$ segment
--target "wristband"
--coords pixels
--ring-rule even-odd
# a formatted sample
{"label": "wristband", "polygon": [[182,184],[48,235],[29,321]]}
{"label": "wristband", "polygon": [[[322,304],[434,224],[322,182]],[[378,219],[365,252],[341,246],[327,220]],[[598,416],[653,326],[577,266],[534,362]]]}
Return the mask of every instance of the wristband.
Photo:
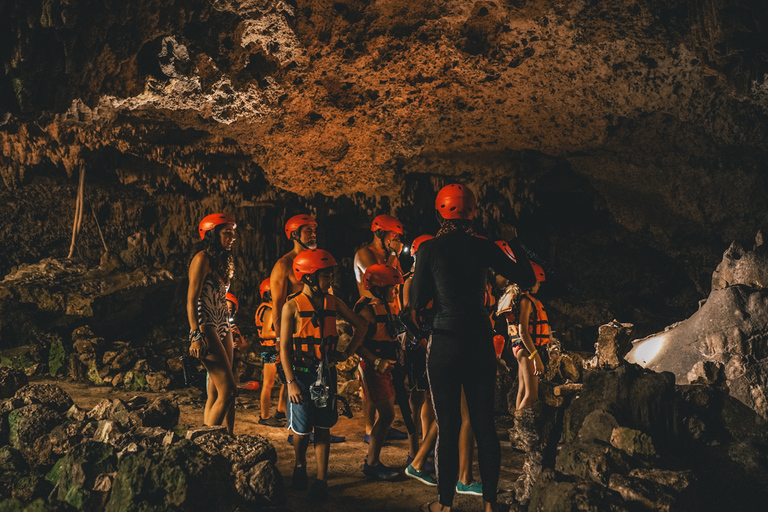
{"label": "wristband", "polygon": [[295,379],[288,380],[286,383],[286,385],[290,384],[294,382],[295,382],[296,379],[294,378]]}
{"label": "wristband", "polygon": [[534,356],[538,353],[538,351],[537,349],[528,356],[529,361],[530,360],[533,360]]}
{"label": "wristband", "polygon": [[197,329],[191,330],[189,334],[189,339],[190,343],[193,343],[203,338],[203,335],[199,328]]}
{"label": "wristband", "polygon": [[381,358],[376,358],[374,361],[373,366],[376,371],[378,371],[378,367],[381,361]]}

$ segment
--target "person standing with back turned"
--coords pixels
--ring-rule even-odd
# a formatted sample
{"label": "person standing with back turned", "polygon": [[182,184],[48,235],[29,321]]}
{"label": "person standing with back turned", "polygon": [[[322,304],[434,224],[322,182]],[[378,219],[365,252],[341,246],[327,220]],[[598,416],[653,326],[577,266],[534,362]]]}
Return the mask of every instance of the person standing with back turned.
{"label": "person standing with back turned", "polygon": [[435,239],[424,241],[420,247],[410,293],[411,318],[416,321],[416,313],[433,301],[432,334],[427,356],[428,376],[438,427],[436,458],[439,501],[423,506],[425,510],[446,512],[451,510],[459,469],[459,440],[461,425],[461,391],[463,387],[477,444],[479,467],[483,485],[484,511],[492,512],[498,511],[497,490],[500,471],[500,445],[494,424],[494,396],[496,361],[491,323],[484,306],[486,276],[488,267],[524,287],[536,283],[533,271],[516,239],[509,242],[515,253],[521,255],[515,263],[492,241],[473,235],[472,222],[476,207],[476,200],[471,190],[460,184],[452,184],[441,189],[437,196],[435,205],[442,226]]}

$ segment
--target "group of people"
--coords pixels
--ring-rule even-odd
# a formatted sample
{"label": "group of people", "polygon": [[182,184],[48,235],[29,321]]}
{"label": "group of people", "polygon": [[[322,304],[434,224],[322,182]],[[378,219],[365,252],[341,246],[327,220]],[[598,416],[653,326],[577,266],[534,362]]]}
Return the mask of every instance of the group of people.
{"label": "group of people", "polygon": [[[360,298],[351,309],[331,289],[336,261],[329,252],[317,248],[316,221],[309,215],[296,215],[286,222],[285,236],[294,243],[292,250],[280,258],[260,288],[262,300],[256,315],[264,362],[260,425],[286,426],[292,431],[295,459],[292,486],[297,489],[308,488],[306,453],[312,435],[318,469],[309,496],[320,500],[328,498],[327,473],[332,429],[338,418],[335,364],[358,355],[368,450],[362,469],[366,476],[381,480],[396,480],[400,473],[380,462],[381,449],[392,430],[396,404],[400,406],[408,430],[409,451],[405,475],[438,489],[438,501],[424,505],[424,510],[450,511],[455,492],[483,495],[485,511],[497,510],[497,488],[500,470],[500,446],[494,422],[494,395],[497,358],[506,345],[513,350],[519,364],[518,409],[537,402],[537,379],[545,370],[540,347],[549,343],[549,328],[543,306],[533,297],[544,278],[543,268],[529,261],[517,240],[494,242],[473,233],[473,219],[477,205],[473,192],[462,184],[451,184],[440,190],[434,203],[442,227],[435,236],[421,235],[414,240],[409,251],[415,260],[414,271],[404,276],[398,258],[404,247],[402,223],[390,215],[378,215],[372,222],[373,241],[356,252],[353,265]],[[203,420],[206,425],[225,425],[233,433],[236,386],[232,367],[235,339],[227,306],[228,287],[234,271],[231,250],[236,228],[235,218],[226,214],[211,214],[201,221],[198,232],[206,247],[193,258],[189,271],[188,315],[190,326],[190,354],[200,358],[210,376]],[[338,347],[337,318],[351,325],[354,333],[346,347]],[[490,292],[493,277],[506,288],[493,315],[488,312],[495,300]],[[271,396],[278,369],[283,381],[275,416],[271,415]],[[481,484],[471,477],[473,442],[477,443]],[[506,326],[504,334],[495,333],[493,319],[503,319]],[[433,450],[436,479],[428,459]]]}

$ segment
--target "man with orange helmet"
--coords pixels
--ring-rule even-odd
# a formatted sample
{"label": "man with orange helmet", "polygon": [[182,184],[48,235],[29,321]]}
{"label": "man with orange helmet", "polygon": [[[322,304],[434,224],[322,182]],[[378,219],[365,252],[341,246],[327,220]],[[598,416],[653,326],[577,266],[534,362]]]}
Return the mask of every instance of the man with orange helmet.
{"label": "man with orange helmet", "polygon": [[484,304],[488,268],[523,286],[533,285],[535,277],[523,251],[514,239],[510,244],[518,261],[512,261],[494,242],[474,235],[472,223],[477,205],[473,191],[461,184],[452,184],[441,189],[436,198],[435,207],[442,225],[435,239],[424,241],[420,246],[410,293],[411,318],[418,323],[417,313],[433,301],[431,327],[432,333],[427,364],[430,388],[438,425],[437,462],[438,502],[428,505],[431,510],[450,511],[457,486],[457,477],[460,465],[459,444],[461,425],[461,393],[463,388],[477,444],[485,512],[498,511],[497,492],[500,469],[500,446],[494,422],[494,396],[496,364],[491,323]]}
{"label": "man with orange helmet", "polygon": [[[360,297],[371,297],[370,292],[364,288],[363,279],[366,269],[375,264],[386,264],[402,271],[398,257],[403,247],[402,237],[404,233],[402,223],[392,216],[385,214],[381,214],[374,218],[371,225],[371,230],[374,236],[372,242],[357,251],[354,258],[354,271]],[[364,441],[369,442],[372,427],[375,421],[375,410],[370,402],[363,402],[363,415],[365,423],[365,430]],[[396,429],[391,429],[387,439],[405,439],[408,435]],[[398,314],[402,310],[398,294],[391,305],[394,314]]]}
{"label": "man with orange helmet", "polygon": [[228,432],[232,435],[234,430],[236,385],[232,369],[234,344],[226,298],[234,271],[234,260],[231,251],[235,238],[236,222],[230,214],[217,213],[206,216],[199,224],[198,231],[205,248],[195,255],[189,266],[189,284],[186,305],[190,331],[190,355],[200,358],[210,378],[209,391],[204,411],[203,420],[206,425],[226,425]]}
{"label": "man with orange helmet", "polygon": [[280,420],[285,418],[286,398],[286,391],[284,383],[280,389],[276,415],[272,417],[270,413],[271,407],[271,395],[277,373],[277,366],[279,362],[279,348],[276,344],[277,337],[273,323],[272,297],[269,277],[261,282],[259,289],[262,301],[256,310],[255,321],[261,342],[261,357],[263,364],[262,379],[262,387],[260,397],[261,411],[258,423],[262,425],[277,427],[281,427],[285,424]]}
{"label": "man with orange helmet", "polygon": [[[297,282],[302,283],[302,291],[286,302],[281,315],[280,357],[285,374],[289,400],[287,415],[288,427],[294,431],[293,441],[296,463],[293,474],[292,486],[299,491],[307,486],[306,453],[313,430],[317,470],[317,478],[310,490],[310,498],[320,500],[328,498],[327,473],[330,444],[330,428],[337,422],[336,397],[336,374],[334,362],[346,360],[361,344],[368,327],[367,321],[349,309],[344,302],[329,293],[336,261],[331,254],[323,250],[313,249],[300,252],[293,260],[293,274]],[[336,329],[337,315],[346,320],[354,327],[353,336],[345,352],[336,351],[338,336]]]}

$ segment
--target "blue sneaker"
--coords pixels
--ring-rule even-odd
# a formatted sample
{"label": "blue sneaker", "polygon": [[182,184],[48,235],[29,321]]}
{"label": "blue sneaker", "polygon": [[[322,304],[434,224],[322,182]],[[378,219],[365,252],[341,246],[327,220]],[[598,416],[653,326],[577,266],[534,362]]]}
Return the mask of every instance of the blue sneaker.
{"label": "blue sneaker", "polygon": [[391,481],[396,479],[399,477],[399,473],[381,463],[375,466],[369,466],[365,460],[363,467],[363,473],[367,476],[378,480]]}
{"label": "blue sneaker", "polygon": [[[428,461],[426,461],[423,468],[424,472],[435,474],[435,468],[434,464]],[[408,456],[407,454],[406,465],[410,465],[412,463],[414,459],[409,455]]]}
{"label": "blue sneaker", "polygon": [[482,483],[477,481],[473,482],[472,484],[466,485],[460,482],[457,482],[456,493],[477,496],[482,496]]}
{"label": "blue sneaker", "polygon": [[431,475],[426,472],[421,472],[416,470],[410,463],[405,470],[405,474],[410,477],[417,480],[426,485],[431,486],[437,486],[437,482]]}

